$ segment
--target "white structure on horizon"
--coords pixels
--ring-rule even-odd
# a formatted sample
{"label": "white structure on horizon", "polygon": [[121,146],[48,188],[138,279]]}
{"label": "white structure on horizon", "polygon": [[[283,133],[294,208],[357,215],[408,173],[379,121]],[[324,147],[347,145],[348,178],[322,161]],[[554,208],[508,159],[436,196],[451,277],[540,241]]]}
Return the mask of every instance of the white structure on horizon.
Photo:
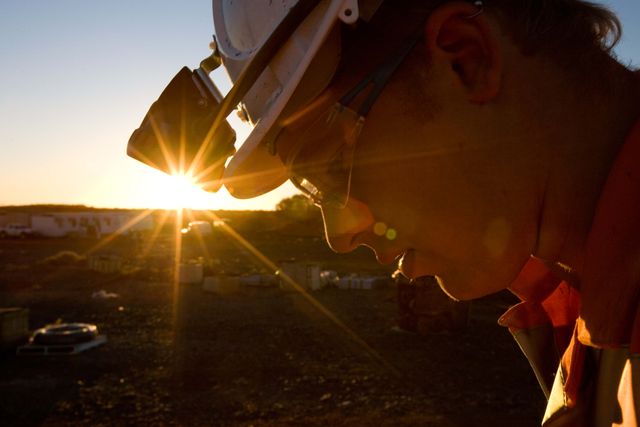
{"label": "white structure on horizon", "polygon": [[47,237],[86,236],[99,238],[104,235],[118,232],[124,235],[139,231],[148,231],[152,230],[154,223],[152,216],[147,216],[136,222],[136,214],[132,213],[118,212],[58,212],[60,213],[38,214],[33,214],[30,219],[31,227],[37,234]]}

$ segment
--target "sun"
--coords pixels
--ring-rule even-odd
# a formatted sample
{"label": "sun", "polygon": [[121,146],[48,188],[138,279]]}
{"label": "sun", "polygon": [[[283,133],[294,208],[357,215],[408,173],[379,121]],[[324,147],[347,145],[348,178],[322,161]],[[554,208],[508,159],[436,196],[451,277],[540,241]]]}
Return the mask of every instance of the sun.
{"label": "sun", "polygon": [[153,170],[153,188],[149,188],[148,194],[146,194],[147,203],[154,208],[177,210],[181,209],[204,210],[212,209],[217,203],[216,194],[205,191],[200,187],[192,176],[178,173],[170,175],[160,172],[156,173]]}
{"label": "sun", "polygon": [[167,179],[167,184],[165,188],[165,193],[168,203],[170,203],[172,209],[210,209],[212,205],[212,200],[214,194],[207,192],[200,187],[192,176],[180,173],[172,175],[166,175]]}

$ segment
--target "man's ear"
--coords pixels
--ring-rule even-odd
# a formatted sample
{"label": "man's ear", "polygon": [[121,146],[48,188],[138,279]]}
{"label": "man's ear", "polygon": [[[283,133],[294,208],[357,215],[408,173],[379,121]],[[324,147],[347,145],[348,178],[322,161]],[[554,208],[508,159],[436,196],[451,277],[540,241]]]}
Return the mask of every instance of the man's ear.
{"label": "man's ear", "polygon": [[494,28],[486,17],[478,7],[467,2],[458,1],[445,4],[432,12],[425,25],[425,41],[429,56],[431,61],[443,61],[449,65],[466,92],[470,101],[479,104],[488,102],[497,96],[500,88],[503,65],[501,51]]}

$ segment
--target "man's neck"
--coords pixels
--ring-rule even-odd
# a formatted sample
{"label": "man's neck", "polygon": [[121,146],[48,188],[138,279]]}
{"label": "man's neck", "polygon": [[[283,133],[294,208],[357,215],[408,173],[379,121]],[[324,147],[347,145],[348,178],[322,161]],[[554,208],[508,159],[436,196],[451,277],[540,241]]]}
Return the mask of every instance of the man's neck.
{"label": "man's neck", "polygon": [[[548,117],[554,120],[548,124],[553,135],[547,148],[550,161],[543,198],[539,227],[539,237],[535,255],[571,267],[579,275],[583,262],[586,243],[602,189],[618,152],[631,128],[640,115],[640,78],[613,61],[606,73],[599,74],[601,84],[580,90],[564,91],[564,96],[558,96],[559,101]],[[562,93],[559,86],[558,93]]]}

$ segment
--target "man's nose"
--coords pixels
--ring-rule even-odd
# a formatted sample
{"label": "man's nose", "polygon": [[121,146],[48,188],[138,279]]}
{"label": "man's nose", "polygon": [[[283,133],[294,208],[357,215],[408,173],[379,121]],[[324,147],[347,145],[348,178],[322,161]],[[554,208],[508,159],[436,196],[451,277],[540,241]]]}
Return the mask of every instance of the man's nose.
{"label": "man's nose", "polygon": [[322,212],[325,228],[325,237],[331,249],[338,253],[345,253],[353,251],[358,245],[358,240],[354,238],[359,234],[365,232],[370,229],[374,223],[374,219],[369,207],[365,204],[350,197],[344,208],[325,206],[322,207]]}

